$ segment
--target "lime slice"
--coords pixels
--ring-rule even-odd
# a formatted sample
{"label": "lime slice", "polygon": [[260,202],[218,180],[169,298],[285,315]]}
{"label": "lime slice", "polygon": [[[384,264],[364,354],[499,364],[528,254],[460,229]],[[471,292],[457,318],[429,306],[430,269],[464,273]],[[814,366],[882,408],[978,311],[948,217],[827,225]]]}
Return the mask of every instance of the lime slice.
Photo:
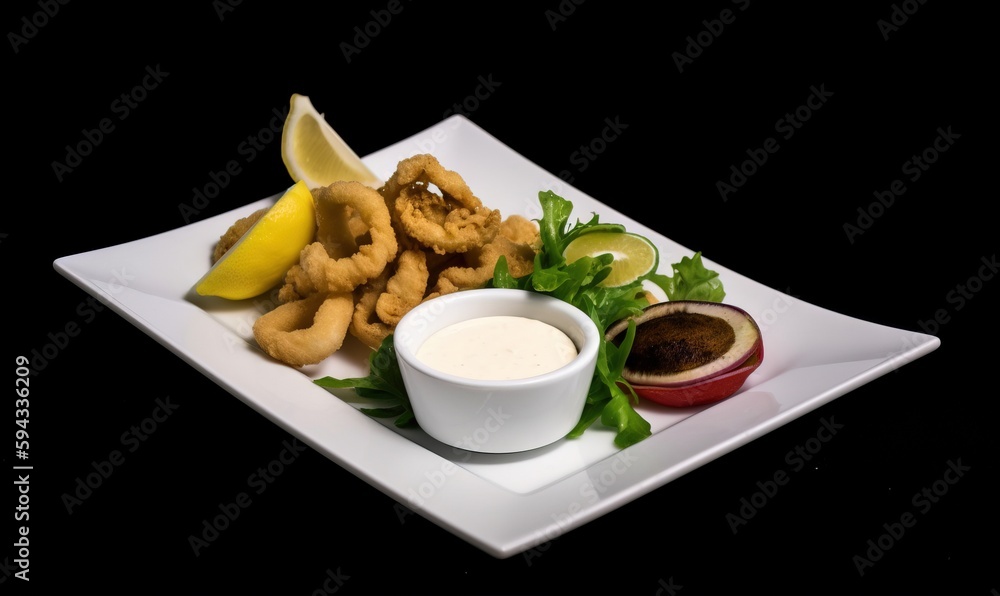
{"label": "lime slice", "polygon": [[657,270],[659,257],[657,248],[650,240],[638,234],[623,232],[593,232],[582,235],[571,241],[562,254],[569,263],[585,256],[595,257],[610,253],[614,258],[609,276],[602,281],[600,285],[608,287],[617,287],[627,285],[646,277]]}

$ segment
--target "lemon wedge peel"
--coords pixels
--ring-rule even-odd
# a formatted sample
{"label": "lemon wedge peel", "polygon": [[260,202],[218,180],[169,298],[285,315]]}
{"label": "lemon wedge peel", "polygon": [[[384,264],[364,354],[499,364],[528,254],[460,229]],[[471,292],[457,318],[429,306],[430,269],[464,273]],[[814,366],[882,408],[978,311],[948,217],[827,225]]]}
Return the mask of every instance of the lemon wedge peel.
{"label": "lemon wedge peel", "polygon": [[315,205],[311,192],[304,181],[299,181],[289,188],[267,212],[224,254],[195,285],[195,290],[199,295],[220,297],[232,300],[240,300],[256,297],[275,287],[284,277],[289,269],[298,262],[301,250],[314,239],[316,231]]}
{"label": "lemon wedge peel", "polygon": [[309,189],[323,187],[340,180],[357,181],[374,188],[381,186],[383,181],[370,170],[356,153],[332,127],[314,106],[308,96],[293,93],[290,100],[290,108],[282,131],[281,144],[281,154],[282,160],[292,180],[305,182]]}
{"label": "lemon wedge peel", "polygon": [[647,238],[638,234],[626,232],[591,232],[577,237],[566,246],[563,255],[567,262],[572,262],[584,256],[596,257],[603,254],[612,254],[614,258],[611,264],[612,271],[608,277],[601,281],[599,285],[607,287],[620,287],[648,277],[657,271],[659,260],[659,252],[655,245]]}

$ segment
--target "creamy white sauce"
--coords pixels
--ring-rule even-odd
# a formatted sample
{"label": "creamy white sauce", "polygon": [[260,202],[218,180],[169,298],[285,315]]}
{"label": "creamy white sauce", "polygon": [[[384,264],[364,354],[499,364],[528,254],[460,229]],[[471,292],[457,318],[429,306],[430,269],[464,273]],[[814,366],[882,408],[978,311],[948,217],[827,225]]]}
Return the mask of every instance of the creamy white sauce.
{"label": "creamy white sauce", "polygon": [[574,359],[578,352],[574,343],[564,332],[549,324],[529,318],[513,316],[490,316],[465,321],[446,327],[431,335],[416,351],[417,359],[440,371],[468,378],[482,380],[503,380],[527,378],[556,370]]}

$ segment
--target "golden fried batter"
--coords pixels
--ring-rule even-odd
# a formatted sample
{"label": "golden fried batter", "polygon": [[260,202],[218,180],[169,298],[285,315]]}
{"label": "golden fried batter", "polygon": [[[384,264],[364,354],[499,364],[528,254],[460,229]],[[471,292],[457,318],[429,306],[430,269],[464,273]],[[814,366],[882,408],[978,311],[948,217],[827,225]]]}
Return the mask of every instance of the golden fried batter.
{"label": "golden fried batter", "polygon": [[501,255],[505,257],[511,276],[522,277],[533,271],[534,250],[528,245],[514,243],[500,234],[493,242],[468,253],[466,260],[467,265],[450,267],[440,272],[437,281],[428,298],[461,290],[482,288],[493,278],[496,264]]}
{"label": "golden fried batter", "polygon": [[434,184],[442,193],[460,206],[473,211],[484,206],[479,198],[475,196],[462,177],[456,172],[448,170],[441,165],[437,158],[430,154],[418,154],[400,161],[397,165],[397,169],[380,191],[389,200],[394,201],[403,189],[415,183],[425,185],[429,183]]}
{"label": "golden fried batter", "polygon": [[341,348],[347,333],[354,307],[353,295],[349,291],[331,294],[315,293],[303,299],[285,303],[259,317],[253,325],[254,337],[262,349],[273,358],[295,367],[319,363]]}
{"label": "golden fried batter", "polygon": [[428,298],[466,289],[483,288],[493,277],[497,261],[501,256],[505,257],[510,274],[517,279],[533,272],[534,258],[541,241],[538,228],[533,222],[519,215],[511,215],[501,223],[499,234],[489,243],[469,251],[464,255],[463,264],[445,268],[439,273]]}
{"label": "golden fried batter", "polygon": [[321,292],[353,291],[357,287],[378,276],[396,256],[398,245],[389,214],[381,195],[375,190],[358,182],[345,182],[337,182],[313,191],[317,207],[318,221],[323,227],[316,235],[321,238],[330,238],[335,233],[327,231],[333,218],[318,215],[345,205],[353,208],[369,230],[371,242],[357,247],[357,251],[347,256],[335,257],[321,240],[305,246],[301,254],[299,264],[312,286]]}
{"label": "golden fried batter", "polygon": [[426,255],[422,250],[408,250],[401,253],[395,264],[395,271],[389,279],[385,290],[378,298],[376,304],[376,313],[379,319],[386,324],[395,326],[403,316],[422,301],[426,293],[429,274]]}
{"label": "golden fried batter", "polygon": [[350,334],[372,349],[377,349],[385,338],[392,334],[393,326],[385,323],[378,318],[375,312],[378,299],[386,289],[390,273],[387,269],[379,276],[361,287],[356,293],[354,309],[348,330]]}
{"label": "golden fried batter", "polygon": [[284,284],[279,290],[278,295],[278,302],[283,303],[290,302],[304,298],[317,291],[302,268],[300,264],[294,264],[286,274]]}
{"label": "golden fried batter", "polygon": [[[439,254],[466,251],[489,242],[495,237],[501,220],[500,213],[484,206],[471,190],[460,175],[443,167],[436,158],[428,154],[419,154],[399,162],[396,172],[380,190],[391,212],[394,227],[400,236],[414,239],[424,247],[432,249]],[[434,192],[434,186],[440,193]]]}
{"label": "golden fried batter", "polygon": [[447,199],[435,195],[425,188],[411,187],[401,192],[394,206],[399,223],[405,234],[419,241],[422,245],[431,249],[440,254],[452,252],[464,252],[490,242],[497,234],[501,220],[499,211],[481,208],[474,211],[448,203]]}
{"label": "golden fried batter", "polygon": [[536,251],[541,249],[541,241],[540,232],[537,224],[525,217],[517,214],[512,214],[502,221],[499,233],[515,244],[523,245],[532,247]]}

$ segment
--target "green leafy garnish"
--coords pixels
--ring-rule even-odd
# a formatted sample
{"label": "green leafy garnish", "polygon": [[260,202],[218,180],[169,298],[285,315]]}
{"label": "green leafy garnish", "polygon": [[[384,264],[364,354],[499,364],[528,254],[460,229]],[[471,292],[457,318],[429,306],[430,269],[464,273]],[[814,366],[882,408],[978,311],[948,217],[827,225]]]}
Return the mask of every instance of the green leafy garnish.
{"label": "green leafy garnish", "polygon": [[376,408],[359,408],[361,412],[373,417],[384,418],[397,417],[393,423],[398,427],[414,426],[416,421],[403,383],[391,334],[382,343],[379,348],[369,356],[369,373],[368,377],[339,379],[327,376],[313,381],[318,385],[329,389],[336,388],[354,388],[357,396],[382,402],[384,406]]}
{"label": "green leafy garnish", "polygon": [[681,261],[672,265],[675,276],[669,277],[659,274],[653,274],[648,278],[662,288],[670,301],[683,300],[697,300],[715,302],[722,302],[726,295],[721,281],[717,272],[709,270],[703,266],[700,252],[691,257],[682,257]]}
{"label": "green leafy garnish", "polygon": [[[602,339],[596,368],[584,409],[578,424],[567,436],[571,438],[578,437],[599,420],[605,426],[615,429],[615,444],[623,449],[652,435],[650,424],[633,409],[639,398],[622,374],[635,334],[635,323],[630,321],[624,340],[618,345],[603,338],[607,329],[615,322],[639,315],[648,304],[642,279],[624,286],[606,287],[599,284],[610,274],[613,255],[585,256],[569,264],[563,255],[567,245],[580,235],[600,231],[625,232],[621,224],[602,223],[595,213],[588,222],[569,223],[573,203],[548,190],[538,194],[543,216],[538,220],[542,246],[535,256],[533,271],[519,279],[512,276],[504,256],[498,260],[489,286],[543,293],[572,304],[587,313],[601,332]],[[361,409],[367,415],[381,417],[398,416],[395,421],[396,427],[416,424],[400,374],[391,335],[370,358],[370,373],[368,377],[351,379],[320,378],[314,383],[327,388],[354,388],[359,396],[383,402],[383,407]],[[672,265],[673,276],[654,273],[645,278],[662,289],[669,300],[703,300],[721,302],[726,294],[717,273],[704,267],[699,252]]]}

